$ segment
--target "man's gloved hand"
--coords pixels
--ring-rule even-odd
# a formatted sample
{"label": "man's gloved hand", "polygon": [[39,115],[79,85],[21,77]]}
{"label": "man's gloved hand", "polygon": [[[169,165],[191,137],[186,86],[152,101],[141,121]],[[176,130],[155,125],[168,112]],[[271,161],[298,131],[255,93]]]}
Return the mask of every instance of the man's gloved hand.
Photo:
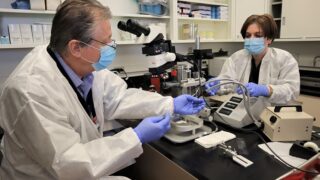
{"label": "man's gloved hand", "polygon": [[195,114],[199,112],[205,107],[205,103],[203,99],[197,98],[190,95],[181,95],[175,98],[174,99],[174,113],[178,114],[185,115]]}
{"label": "man's gloved hand", "polygon": [[205,88],[207,93],[212,96],[214,96],[217,92],[218,90],[219,92],[220,87],[218,87],[210,89],[212,87],[220,83],[220,80],[214,80],[216,81],[212,81],[205,84]]}
{"label": "man's gloved hand", "polygon": [[156,140],[160,139],[170,128],[170,114],[168,113],[164,116],[158,116],[148,117],[146,118],[138,124],[138,126],[134,128],[134,130],[137,135],[142,143],[147,143]]}
{"label": "man's gloved hand", "polygon": [[[245,85],[249,92],[250,96],[258,97],[259,96],[265,96],[265,97],[269,96],[269,90],[267,86],[265,85],[261,85],[250,82],[250,83],[245,84]],[[237,93],[239,94],[243,94],[242,90],[239,86],[237,89]]]}

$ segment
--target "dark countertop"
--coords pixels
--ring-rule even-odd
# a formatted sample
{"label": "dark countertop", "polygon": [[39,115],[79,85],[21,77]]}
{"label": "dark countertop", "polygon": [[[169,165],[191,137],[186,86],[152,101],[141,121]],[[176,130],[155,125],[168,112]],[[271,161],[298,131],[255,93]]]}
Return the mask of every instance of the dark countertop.
{"label": "dark countertop", "polygon": [[161,153],[197,178],[200,179],[235,179],[239,180],[244,179],[251,179],[268,180],[275,179],[280,176],[289,171],[290,169],[260,149],[257,145],[263,142],[254,134],[245,133],[230,129],[219,124],[219,128],[233,133],[238,137],[235,139],[230,141],[226,144],[236,148],[239,142],[245,142],[246,147],[243,152],[243,156],[255,163],[250,166],[245,168],[234,162],[231,158],[224,156],[221,149],[215,148],[206,149],[197,144],[192,141],[181,144],[175,144],[163,138],[160,140],[149,144],[157,149]]}

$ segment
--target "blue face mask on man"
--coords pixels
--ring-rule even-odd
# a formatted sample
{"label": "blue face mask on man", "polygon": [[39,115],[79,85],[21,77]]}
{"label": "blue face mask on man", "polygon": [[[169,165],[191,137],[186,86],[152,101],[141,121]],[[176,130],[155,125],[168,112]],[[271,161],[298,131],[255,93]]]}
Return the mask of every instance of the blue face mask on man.
{"label": "blue face mask on man", "polygon": [[257,55],[261,53],[261,51],[262,53],[265,47],[264,40],[264,38],[262,37],[260,38],[245,38],[244,43],[244,47],[249,53],[253,55]]}
{"label": "blue face mask on man", "polygon": [[[82,42],[83,43],[90,47],[91,47],[100,51],[100,57],[98,61],[98,62],[92,64],[93,68],[97,71],[105,69],[113,62],[116,56],[116,46],[114,42],[113,43],[112,45],[107,44],[99,49],[93,46],[86,43]],[[84,59],[88,62],[92,62],[91,63],[93,62],[86,59]]]}

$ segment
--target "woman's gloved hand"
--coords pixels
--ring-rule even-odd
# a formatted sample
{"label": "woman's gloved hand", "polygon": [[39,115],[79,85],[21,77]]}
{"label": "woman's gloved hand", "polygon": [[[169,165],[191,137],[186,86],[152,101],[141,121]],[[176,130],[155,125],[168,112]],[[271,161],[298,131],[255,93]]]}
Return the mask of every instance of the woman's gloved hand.
{"label": "woman's gloved hand", "polygon": [[[250,83],[245,84],[245,85],[249,92],[250,96],[258,97],[259,96],[263,96],[268,97],[269,95],[269,90],[267,86],[265,85],[261,85],[250,82]],[[239,94],[243,94],[242,89],[238,87],[237,89],[237,93]]]}
{"label": "woman's gloved hand", "polygon": [[220,87],[218,87],[210,89],[212,87],[220,83],[220,80],[214,80],[216,81],[212,81],[205,84],[205,88],[207,93],[212,96],[213,96],[219,91]]}
{"label": "woman's gloved hand", "polygon": [[174,113],[183,115],[187,115],[199,113],[205,106],[205,103],[203,99],[197,98],[190,95],[181,95],[175,98],[174,99]]}
{"label": "woman's gloved hand", "polygon": [[148,117],[146,118],[138,124],[138,126],[134,128],[134,130],[137,135],[142,143],[147,143],[156,140],[160,139],[170,128],[170,114],[168,113],[164,116],[158,116]]}

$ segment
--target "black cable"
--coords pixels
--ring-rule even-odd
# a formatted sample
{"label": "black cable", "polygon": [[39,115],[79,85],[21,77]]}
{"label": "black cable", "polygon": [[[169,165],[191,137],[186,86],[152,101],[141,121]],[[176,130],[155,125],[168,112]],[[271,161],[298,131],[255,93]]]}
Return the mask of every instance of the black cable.
{"label": "black cable", "polygon": [[311,174],[318,175],[320,174],[319,172],[314,172],[301,169],[297,167],[291,165],[281,158],[280,157],[279,155],[274,152],[263,138],[260,134],[254,131],[250,132],[253,133],[257,135],[263,142],[267,147],[273,154],[274,155],[283,163],[289,167],[293,169],[295,169],[299,171]]}
{"label": "black cable", "polygon": [[[239,131],[250,133],[256,134],[263,142],[266,146],[272,153],[275,156],[284,164],[289,167],[293,169],[299,170],[299,171],[307,173],[316,175],[320,174],[319,172],[314,172],[301,169],[297,167],[293,166],[282,159],[279,155],[274,152],[261,135],[254,131],[261,129],[259,127],[255,126],[255,128],[251,129],[241,128],[237,128],[230,125],[229,124],[228,122],[224,120],[222,116],[220,116],[221,115],[217,113],[223,121],[224,121],[227,127],[238,130]],[[204,98],[205,101],[207,105],[208,105],[208,104]],[[207,106],[209,107],[211,106]]]}
{"label": "black cable", "polygon": [[[266,146],[272,153],[273,155],[277,157],[280,161],[281,162],[292,169],[295,169],[300,171],[303,172],[311,174],[318,175],[320,174],[319,172],[314,172],[301,169],[297,167],[291,165],[281,158],[278,154],[274,152],[264,139],[260,134],[255,131],[259,129],[260,128],[251,129],[241,128],[237,128],[232,126],[228,124],[225,124],[227,127],[240,131],[247,133],[252,133],[258,136],[263,142]],[[221,116],[219,117],[223,120],[223,117]],[[229,123],[225,121],[224,121],[224,122]]]}

